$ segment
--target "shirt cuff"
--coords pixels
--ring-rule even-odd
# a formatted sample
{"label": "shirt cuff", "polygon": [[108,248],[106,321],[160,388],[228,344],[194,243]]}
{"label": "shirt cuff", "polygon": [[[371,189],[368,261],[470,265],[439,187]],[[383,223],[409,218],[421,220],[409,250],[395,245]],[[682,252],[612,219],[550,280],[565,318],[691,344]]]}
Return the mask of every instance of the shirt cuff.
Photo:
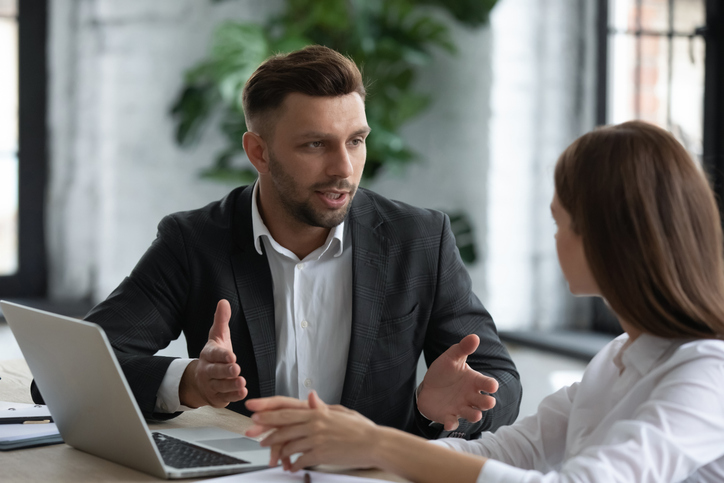
{"label": "shirt cuff", "polygon": [[157,393],[155,411],[159,413],[172,413],[194,409],[180,404],[179,389],[181,379],[186,368],[194,359],[174,359],[169,366],[164,377]]}
{"label": "shirt cuff", "polygon": [[421,416],[427,420],[430,421],[430,425],[434,423],[431,419],[424,415],[420,410],[418,404],[417,406],[418,400],[418,395],[421,388],[421,382],[417,387],[415,391],[415,404]]}

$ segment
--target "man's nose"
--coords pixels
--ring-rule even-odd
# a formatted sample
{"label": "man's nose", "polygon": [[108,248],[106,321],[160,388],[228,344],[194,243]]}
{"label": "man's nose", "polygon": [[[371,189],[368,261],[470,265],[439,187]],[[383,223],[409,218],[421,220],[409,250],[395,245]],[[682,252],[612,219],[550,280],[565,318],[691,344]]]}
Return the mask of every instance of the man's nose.
{"label": "man's nose", "polygon": [[327,171],[330,176],[341,178],[348,178],[353,175],[354,171],[352,162],[352,158],[348,150],[346,145],[344,145],[330,153],[328,161],[328,167]]}

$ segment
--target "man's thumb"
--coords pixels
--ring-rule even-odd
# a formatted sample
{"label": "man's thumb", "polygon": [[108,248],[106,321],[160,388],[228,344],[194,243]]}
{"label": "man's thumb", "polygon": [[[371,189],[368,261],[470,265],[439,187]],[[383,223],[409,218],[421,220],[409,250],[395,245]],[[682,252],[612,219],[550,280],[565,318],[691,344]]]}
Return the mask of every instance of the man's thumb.
{"label": "man's thumb", "polygon": [[229,302],[223,299],[218,302],[214,317],[214,321],[209,333],[209,339],[227,340],[230,338],[229,323],[231,316],[231,310]]}
{"label": "man's thumb", "polygon": [[479,337],[475,334],[470,334],[464,338],[457,344],[450,347],[449,352],[449,356],[455,360],[468,358],[466,357],[471,354],[476,350],[478,346],[480,341]]}

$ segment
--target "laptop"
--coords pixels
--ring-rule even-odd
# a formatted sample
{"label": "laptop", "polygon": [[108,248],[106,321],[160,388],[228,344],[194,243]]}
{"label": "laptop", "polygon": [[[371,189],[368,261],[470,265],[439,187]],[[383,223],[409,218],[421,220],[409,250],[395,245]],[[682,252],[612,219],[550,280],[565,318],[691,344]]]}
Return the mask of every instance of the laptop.
{"label": "laptop", "polygon": [[151,432],[148,428],[104,331],[98,325],[0,300],[0,305],[64,441],[77,449],[158,477],[170,479],[210,476],[245,472],[267,468],[271,450],[261,447],[257,441],[232,432],[212,427],[171,429]]}

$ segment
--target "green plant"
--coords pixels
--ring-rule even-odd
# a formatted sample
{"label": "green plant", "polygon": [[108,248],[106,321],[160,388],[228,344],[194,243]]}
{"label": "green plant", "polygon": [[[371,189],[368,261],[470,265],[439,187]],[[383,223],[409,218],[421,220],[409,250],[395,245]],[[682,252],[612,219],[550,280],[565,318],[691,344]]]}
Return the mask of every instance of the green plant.
{"label": "green plant", "polygon": [[210,56],[186,73],[184,85],[172,109],[176,124],[176,141],[183,146],[192,145],[198,140],[209,121],[217,119],[228,143],[202,175],[214,179],[246,183],[255,179],[255,172],[233,162],[243,152],[242,135],[247,131],[239,96],[246,80],[263,60],[274,53],[289,52],[310,44],[322,44],[348,55],[362,68],[369,93],[366,102],[367,119],[373,134],[368,138],[366,166],[363,177],[368,180],[374,178],[382,167],[398,172],[416,157],[399,133],[400,127],[428,107],[431,96],[417,90],[414,83],[419,68],[430,63],[434,49],[442,49],[451,53],[455,51],[449,30],[435,10],[447,11],[461,24],[472,27],[485,23],[496,0],[287,0],[283,11],[263,25],[232,21],[221,24],[215,32]]}
{"label": "green plant", "polygon": [[[372,131],[367,141],[367,157],[363,179],[372,180],[384,166],[388,171],[401,172],[405,165],[418,159],[399,133],[400,127],[427,109],[432,97],[416,88],[415,79],[420,68],[430,64],[436,48],[453,54],[455,50],[447,24],[439,16],[440,11],[446,12],[464,26],[475,27],[484,24],[497,0],[286,0],[284,10],[262,25],[228,20],[216,29],[209,57],[188,71],[181,91],[172,109],[176,124],[176,140],[182,146],[190,146],[198,140],[211,120],[217,120],[228,144],[215,158],[211,166],[202,172],[203,177],[245,185],[254,181],[257,172],[233,162],[243,153],[242,139],[246,126],[240,99],[245,82],[261,62],[274,53],[286,53],[311,44],[325,45],[349,56],[361,67],[367,88],[366,115]],[[461,256],[466,263],[474,263],[476,256],[472,228],[466,213],[455,213],[451,218]]]}

